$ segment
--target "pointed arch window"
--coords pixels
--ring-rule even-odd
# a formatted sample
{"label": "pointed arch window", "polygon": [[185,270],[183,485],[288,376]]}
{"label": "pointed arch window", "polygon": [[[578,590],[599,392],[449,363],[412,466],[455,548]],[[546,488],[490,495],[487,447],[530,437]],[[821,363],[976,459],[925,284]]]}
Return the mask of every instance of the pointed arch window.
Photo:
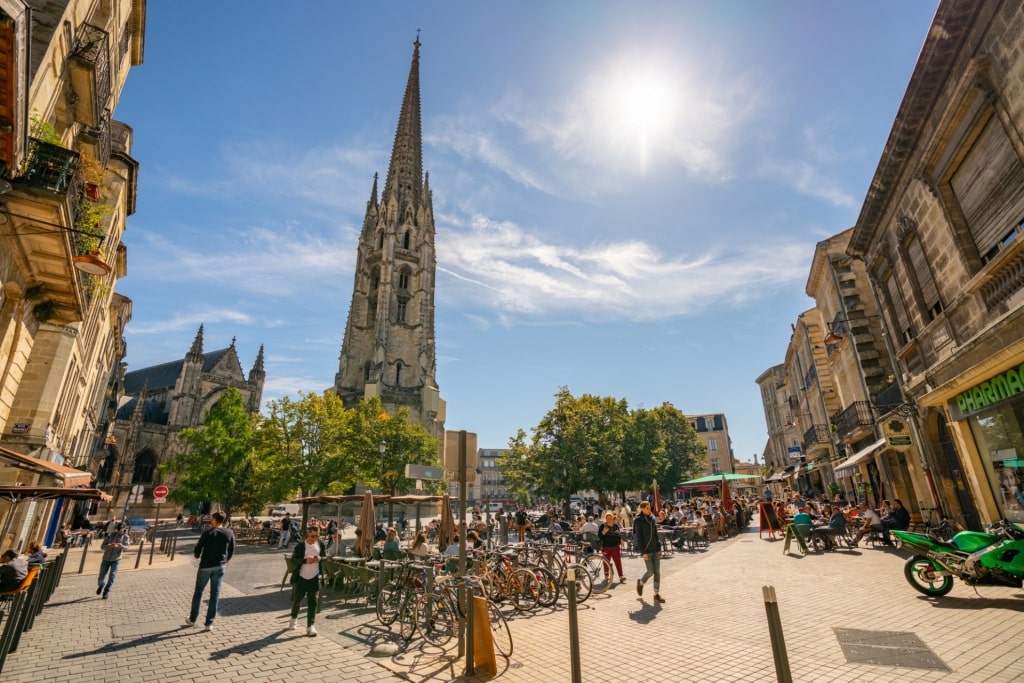
{"label": "pointed arch window", "polygon": [[375,291],[379,288],[380,284],[380,268],[376,268],[372,271],[370,279],[371,291]]}
{"label": "pointed arch window", "polygon": [[401,290],[408,291],[410,287],[411,274],[408,268],[404,268],[399,272],[398,283],[398,288]]}
{"label": "pointed arch window", "polygon": [[144,484],[153,482],[156,465],[156,457],[152,450],[147,449],[136,455],[132,479],[133,484],[139,483]]}
{"label": "pointed arch window", "polygon": [[378,233],[377,248],[379,249],[383,249],[384,245],[384,233],[385,232],[381,231]]}
{"label": "pointed arch window", "polygon": [[403,248],[407,250],[411,248],[411,231],[406,230],[403,237]]}
{"label": "pointed arch window", "polygon": [[396,308],[396,322],[401,323],[405,323],[407,315],[407,301],[398,301]]}
{"label": "pointed arch window", "polygon": [[395,376],[395,380],[396,386],[401,386],[403,364],[400,360],[396,362]]}

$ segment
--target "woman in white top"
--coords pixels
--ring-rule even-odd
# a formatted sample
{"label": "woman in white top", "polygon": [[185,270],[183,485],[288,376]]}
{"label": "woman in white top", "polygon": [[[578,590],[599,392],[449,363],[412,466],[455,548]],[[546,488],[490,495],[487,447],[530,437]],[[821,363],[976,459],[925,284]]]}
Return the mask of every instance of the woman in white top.
{"label": "woman in white top", "polygon": [[422,558],[429,556],[431,553],[426,541],[426,534],[421,530],[417,535],[409,552],[414,556]]}

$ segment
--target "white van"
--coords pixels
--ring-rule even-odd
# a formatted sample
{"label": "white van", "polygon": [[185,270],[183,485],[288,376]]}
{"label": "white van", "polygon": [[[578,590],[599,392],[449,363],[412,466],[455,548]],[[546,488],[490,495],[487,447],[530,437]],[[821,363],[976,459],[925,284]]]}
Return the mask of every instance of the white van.
{"label": "white van", "polygon": [[486,512],[493,514],[500,513],[504,511],[504,507],[502,503],[492,502],[487,505]]}
{"label": "white van", "polygon": [[299,515],[301,506],[298,504],[278,504],[271,509],[270,514],[273,517],[283,517],[286,513],[290,513],[293,517]]}

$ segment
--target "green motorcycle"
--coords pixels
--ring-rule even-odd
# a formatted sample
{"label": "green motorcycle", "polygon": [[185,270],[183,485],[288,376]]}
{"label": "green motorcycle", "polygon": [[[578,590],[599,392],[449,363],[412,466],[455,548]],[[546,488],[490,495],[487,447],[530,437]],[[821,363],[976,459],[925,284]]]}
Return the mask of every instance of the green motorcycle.
{"label": "green motorcycle", "polygon": [[935,597],[946,595],[952,590],[954,576],[971,585],[994,585],[1021,588],[1024,575],[1024,529],[1004,519],[989,526],[987,532],[961,531],[949,540],[943,540],[937,536],[896,530],[891,533],[905,545],[924,552],[910,558],[905,565],[904,574],[908,582],[918,591],[928,596]]}

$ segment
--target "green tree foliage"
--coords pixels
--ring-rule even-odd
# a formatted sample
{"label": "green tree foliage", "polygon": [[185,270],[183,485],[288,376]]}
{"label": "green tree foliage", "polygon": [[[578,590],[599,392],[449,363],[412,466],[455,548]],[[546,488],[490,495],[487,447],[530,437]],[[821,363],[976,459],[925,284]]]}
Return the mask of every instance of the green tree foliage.
{"label": "green tree foliage", "polygon": [[[341,401],[334,392],[326,391],[322,394],[300,394],[298,401],[286,397],[268,403],[268,414],[258,429],[257,439],[264,478],[263,485],[271,502],[285,500],[298,496],[342,493],[353,486],[365,465],[354,455],[348,439],[350,418]],[[304,508],[303,525],[308,520]]]}
{"label": "green tree foliage", "polygon": [[[378,489],[392,496],[412,489],[416,483],[404,476],[406,464],[439,465],[438,443],[423,426],[411,422],[408,408],[402,408],[392,414],[386,412],[378,396],[358,403],[351,411],[349,442],[355,458],[363,464],[361,481],[375,484]],[[392,515],[394,505],[389,505],[389,520]],[[383,457],[379,448],[383,442],[384,448]],[[440,488],[437,484],[427,488]]]}
{"label": "green tree foliage", "polygon": [[168,497],[174,502],[183,503],[199,501],[218,502],[228,518],[236,511],[254,512],[266,504],[267,500],[260,500],[260,488],[257,484],[257,465],[254,450],[254,418],[246,410],[241,396],[237,390],[229,388],[205,414],[202,427],[183,429],[180,437],[186,446],[185,450],[163,465],[160,470],[175,474],[176,482]]}
{"label": "green tree foliage", "polygon": [[568,498],[578,491],[592,489],[601,492],[617,491],[623,498],[627,490],[648,489],[656,479],[662,492],[670,492],[676,483],[703,468],[704,448],[686,417],[669,403],[652,410],[639,409],[630,413],[626,400],[585,394],[576,398],[564,386],[555,396],[555,407],[544,416],[528,437],[522,429],[510,440],[508,453],[499,460],[499,466],[509,489],[517,499],[526,502],[533,493],[561,500],[568,513]]}

